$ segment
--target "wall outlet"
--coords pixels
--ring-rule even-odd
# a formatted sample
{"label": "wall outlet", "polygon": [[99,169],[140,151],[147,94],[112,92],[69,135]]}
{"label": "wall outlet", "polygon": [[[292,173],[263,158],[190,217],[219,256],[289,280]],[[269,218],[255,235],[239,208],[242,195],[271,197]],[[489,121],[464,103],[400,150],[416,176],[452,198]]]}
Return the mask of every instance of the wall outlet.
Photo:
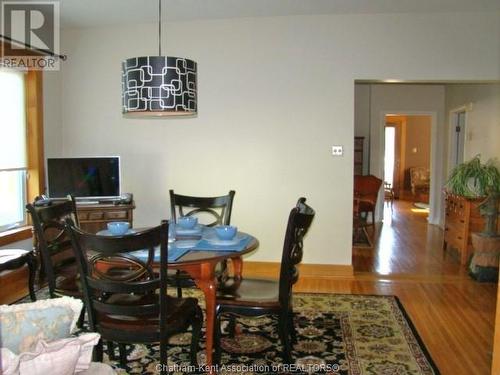
{"label": "wall outlet", "polygon": [[339,145],[334,145],[336,146],[332,146],[332,155],[335,156],[342,156],[343,154],[343,146]]}

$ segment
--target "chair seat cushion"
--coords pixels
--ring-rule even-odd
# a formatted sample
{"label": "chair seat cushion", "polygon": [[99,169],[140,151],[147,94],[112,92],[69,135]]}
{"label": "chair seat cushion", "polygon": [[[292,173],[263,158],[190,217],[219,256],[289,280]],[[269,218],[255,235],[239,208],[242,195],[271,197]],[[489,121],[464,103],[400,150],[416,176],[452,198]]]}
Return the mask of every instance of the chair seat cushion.
{"label": "chair seat cushion", "polygon": [[[148,333],[153,336],[159,334],[159,314],[133,317],[131,316],[124,316],[106,313],[98,313],[99,327],[106,330],[137,331],[144,333]],[[169,296],[167,300],[168,312],[166,325],[168,335],[179,332],[184,331],[190,324],[197,312],[198,302],[196,298],[175,298]],[[123,306],[137,305],[141,305],[150,303],[154,304],[158,300],[158,296],[152,294],[143,296],[126,294],[114,294],[105,302]]]}
{"label": "chair seat cushion", "polygon": [[258,306],[265,307],[279,307],[279,284],[277,280],[263,279],[244,279],[241,282],[238,288],[234,289],[229,286],[226,288],[220,288],[217,293],[217,304],[224,305]]}

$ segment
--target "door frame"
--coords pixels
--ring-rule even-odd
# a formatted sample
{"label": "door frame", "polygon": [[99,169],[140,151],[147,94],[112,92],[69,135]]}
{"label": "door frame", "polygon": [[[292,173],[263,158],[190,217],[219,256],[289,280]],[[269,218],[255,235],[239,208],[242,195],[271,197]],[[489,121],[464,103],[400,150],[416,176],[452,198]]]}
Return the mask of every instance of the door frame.
{"label": "door frame", "polygon": [[[378,155],[374,155],[379,160],[383,161],[385,152],[385,123],[387,115],[423,115],[430,116],[431,120],[430,174],[429,205],[429,213],[428,220],[429,224],[442,225],[442,202],[443,198],[441,192],[441,188],[444,184],[443,173],[445,159],[439,157],[440,152],[439,141],[439,128],[437,123],[438,115],[437,111],[413,111],[405,109],[396,109],[381,110],[379,113],[379,124],[377,134],[374,134],[378,139],[380,145]],[[380,191],[375,216],[377,221],[381,221],[383,217],[383,192]],[[371,170],[372,174],[379,176],[383,179],[384,173],[383,162],[381,162],[377,171]]]}

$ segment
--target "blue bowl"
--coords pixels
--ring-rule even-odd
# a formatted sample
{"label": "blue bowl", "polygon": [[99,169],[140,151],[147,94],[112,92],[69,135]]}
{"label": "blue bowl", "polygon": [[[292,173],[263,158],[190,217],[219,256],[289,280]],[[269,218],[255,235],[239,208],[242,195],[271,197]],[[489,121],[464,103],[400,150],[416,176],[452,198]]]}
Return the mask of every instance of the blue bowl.
{"label": "blue bowl", "polygon": [[237,232],[237,227],[229,225],[222,225],[214,227],[217,237],[222,240],[230,240],[234,238]]}
{"label": "blue bowl", "polygon": [[128,222],[111,222],[106,224],[109,232],[113,235],[122,235],[126,234],[130,227],[130,223]]}
{"label": "blue bowl", "polygon": [[183,229],[192,229],[196,226],[198,222],[198,218],[193,216],[182,216],[177,219],[177,224]]}

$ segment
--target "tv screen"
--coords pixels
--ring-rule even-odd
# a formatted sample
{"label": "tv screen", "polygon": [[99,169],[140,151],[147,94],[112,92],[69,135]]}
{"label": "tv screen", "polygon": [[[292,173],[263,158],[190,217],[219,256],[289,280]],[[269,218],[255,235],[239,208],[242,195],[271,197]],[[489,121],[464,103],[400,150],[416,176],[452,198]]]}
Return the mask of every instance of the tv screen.
{"label": "tv screen", "polygon": [[48,192],[50,198],[62,198],[70,194],[78,198],[97,197],[114,197],[120,195],[120,172],[119,157],[89,157],[85,158],[47,158]]}

